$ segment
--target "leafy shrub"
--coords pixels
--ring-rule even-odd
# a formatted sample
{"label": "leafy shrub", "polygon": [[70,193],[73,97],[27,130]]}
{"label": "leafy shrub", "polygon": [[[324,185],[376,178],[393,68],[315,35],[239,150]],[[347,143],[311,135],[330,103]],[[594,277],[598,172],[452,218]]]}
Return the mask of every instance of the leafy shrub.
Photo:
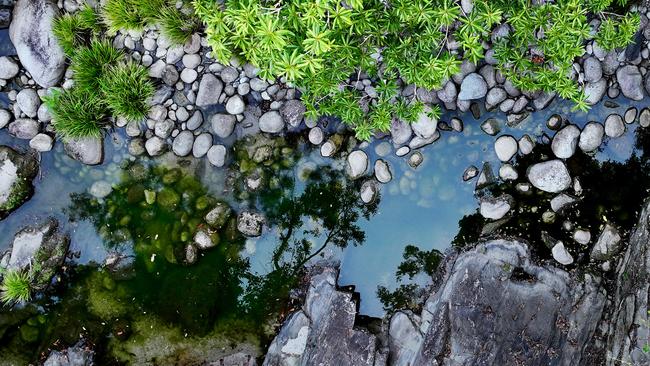
{"label": "leafy shrub", "polygon": [[147,70],[141,66],[133,63],[129,63],[125,65],[114,66],[108,69],[104,76],[100,80],[100,88],[104,99],[108,107],[115,116],[123,117],[129,120],[139,120],[145,117],[148,110],[147,100],[154,94],[154,88],[149,79]]}
{"label": "leafy shrub", "polygon": [[82,89],[90,93],[97,93],[99,86],[99,81],[102,77],[107,66],[113,65],[123,58],[123,53],[112,46],[109,41],[93,39],[88,47],[79,47],[71,58],[71,68],[74,74],[75,87]]}
{"label": "leafy shrub", "polygon": [[27,271],[17,270],[10,270],[5,273],[2,285],[0,287],[1,294],[0,299],[3,303],[8,304],[16,302],[29,301],[31,298],[31,277]]}
{"label": "leafy shrub", "polygon": [[52,124],[57,132],[63,139],[91,137],[98,138],[102,136],[102,129],[106,122],[107,113],[106,108],[101,101],[101,97],[96,92],[92,93],[82,89],[74,87],[70,89],[61,91],[53,89],[50,95],[44,98],[46,105],[52,116]]}
{"label": "leafy shrub", "polygon": [[[588,16],[610,6],[612,0],[561,0],[533,6],[528,0],[476,0],[470,14],[465,14],[456,0],[366,0],[332,1],[316,0],[279,2],[259,0],[193,0],[194,10],[206,25],[206,32],[213,54],[224,63],[234,56],[240,57],[260,68],[260,76],[266,79],[282,78],[301,87],[310,119],[322,114],[335,114],[355,129],[358,138],[368,139],[374,131],[388,131],[392,118],[403,118],[413,122],[424,108],[415,96],[406,98],[397,94],[399,81],[426,89],[437,89],[453,75],[459,72],[462,59],[477,63],[484,57],[484,44],[491,41],[491,31],[497,24],[507,23],[513,30],[496,46],[500,69],[521,89],[555,91],[563,98],[573,100],[581,110],[585,108],[584,95],[576,83],[568,77],[573,61],[584,53],[586,40],[592,38],[588,24]],[[362,75],[371,79],[376,93],[360,93],[358,82]],[[628,33],[612,42],[612,46],[621,46],[630,38]],[[433,117],[439,113],[438,109],[427,110]],[[632,18],[624,27],[635,28]],[[605,18],[616,15],[598,13]]]}
{"label": "leafy shrub", "polygon": [[626,14],[625,16],[619,19],[604,19],[601,24],[595,38],[597,44],[607,51],[610,51],[616,48],[628,45],[632,40],[639,26],[640,20],[638,14]]}

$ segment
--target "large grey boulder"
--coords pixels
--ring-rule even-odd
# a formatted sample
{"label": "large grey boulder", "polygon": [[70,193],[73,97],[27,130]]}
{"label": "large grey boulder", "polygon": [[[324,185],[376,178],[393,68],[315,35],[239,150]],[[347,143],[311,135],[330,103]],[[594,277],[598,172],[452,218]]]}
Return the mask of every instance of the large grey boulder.
{"label": "large grey boulder", "polygon": [[447,261],[447,268],[441,287],[431,295],[425,304],[421,316],[399,313],[393,316],[390,327],[397,328],[403,322],[412,322],[411,330],[390,333],[390,365],[418,366],[436,365],[579,365],[584,348],[594,333],[605,299],[604,292],[594,278],[587,274],[583,280],[576,279],[562,269],[533,263],[527,245],[516,241],[493,240]]}
{"label": "large grey boulder", "polygon": [[72,158],[86,165],[97,165],[102,163],[104,151],[103,150],[103,140],[99,138],[86,137],[88,138],[78,138],[74,139],[72,138],[64,141],[64,147],[67,154]]}
{"label": "large grey boulder", "polygon": [[357,306],[350,293],[339,291],[336,284],[339,271],[333,266],[325,266],[312,269],[309,289],[302,309],[290,316],[270,346],[262,366],[319,365],[358,366],[368,366],[379,365],[374,361],[381,357],[376,336],[365,330],[355,328],[355,322]]}
{"label": "large grey boulder", "polygon": [[48,286],[52,277],[63,263],[66,257],[70,243],[69,235],[65,233],[61,233],[58,227],[58,222],[54,219],[47,219],[46,221],[33,225],[25,227],[16,234],[10,247],[4,254],[0,262],[0,267],[9,271],[16,270],[26,270],[30,271],[33,287],[38,290]]}
{"label": "large grey boulder", "polygon": [[[644,351],[648,343],[648,325],[650,321],[649,285],[650,271],[650,205],[647,201],[639,217],[639,221],[636,227],[630,234],[629,244],[624,252],[620,254],[615,275],[615,282],[612,286],[611,300],[602,317],[601,327],[605,330],[606,354],[593,361],[600,362],[607,366],[630,365],[638,366],[650,364],[650,354]],[[594,342],[594,348],[601,344]]]}
{"label": "large grey boulder", "polygon": [[38,172],[39,166],[35,158],[29,155],[22,155],[9,147],[5,146],[0,146],[0,220],[4,219],[7,215],[24,203],[32,195],[32,181]]}
{"label": "large grey boulder", "polygon": [[43,87],[51,87],[56,85],[62,78],[65,68],[65,56],[52,32],[52,22],[58,15],[58,9],[55,2],[48,0],[18,0],[13,9],[13,18],[9,30],[10,37],[21,63],[39,85]]}

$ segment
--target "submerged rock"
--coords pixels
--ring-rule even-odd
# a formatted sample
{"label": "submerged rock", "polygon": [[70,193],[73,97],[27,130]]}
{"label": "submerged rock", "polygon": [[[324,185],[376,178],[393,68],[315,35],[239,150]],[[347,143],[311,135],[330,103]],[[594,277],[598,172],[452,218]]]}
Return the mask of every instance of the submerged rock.
{"label": "submerged rock", "polygon": [[558,242],[552,249],[552,255],[555,260],[559,263],[564,265],[568,265],[572,264],[574,260],[570,253],[567,251],[563,243],[562,242]]}
{"label": "submerged rock", "polygon": [[251,237],[257,237],[261,235],[263,226],[265,222],[265,218],[259,213],[254,212],[250,211],[243,211],[237,218],[237,228],[239,232],[246,236]]}
{"label": "submerged rock", "polygon": [[38,163],[34,157],[27,155],[22,155],[9,147],[5,146],[0,146],[0,220],[3,219],[14,210],[24,203],[31,195],[33,190],[32,185],[32,181],[38,172],[39,167]]}
{"label": "submerged rock", "polygon": [[622,239],[616,227],[608,223],[606,224],[598,238],[598,239],[593,248],[591,254],[591,258],[594,260],[606,260],[618,252],[622,243]]}
{"label": "submerged rock", "polygon": [[103,148],[103,140],[100,138],[92,138],[88,137],[88,138],[69,139],[64,141],[65,152],[72,158],[86,165],[97,165],[102,163],[104,151]]}
{"label": "submerged rock", "polygon": [[527,172],[527,177],[531,184],[542,191],[554,193],[560,192],[570,187],[572,181],[568,171],[564,163],[560,160],[556,159],[532,165]]}
{"label": "submerged rock", "polygon": [[81,341],[77,344],[61,351],[52,351],[42,366],[90,366],[94,365],[94,351],[88,347],[85,347]]}
{"label": "submerged rock", "polygon": [[615,138],[622,136],[625,133],[626,127],[622,117],[616,114],[610,114],[605,121],[605,133],[608,137]]}
{"label": "submerged rock", "polygon": [[9,30],[10,37],[21,63],[39,85],[43,87],[51,87],[56,85],[62,78],[65,68],[65,56],[52,31],[52,23],[58,15],[58,9],[55,2],[48,0],[18,0],[13,9],[13,18]]}

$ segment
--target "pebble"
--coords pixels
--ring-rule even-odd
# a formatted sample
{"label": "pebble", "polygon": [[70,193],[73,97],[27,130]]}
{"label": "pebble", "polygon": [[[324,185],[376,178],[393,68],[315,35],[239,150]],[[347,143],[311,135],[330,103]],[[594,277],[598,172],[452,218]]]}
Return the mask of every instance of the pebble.
{"label": "pebble", "polygon": [[360,197],[365,204],[369,204],[373,202],[376,198],[379,192],[379,188],[375,182],[371,180],[366,180],[362,185],[360,189]]}
{"label": "pebble", "polygon": [[53,138],[46,134],[40,133],[30,140],[29,145],[34,150],[41,152],[46,152],[51,150],[53,146],[54,142]]}
{"label": "pebble", "polygon": [[226,104],[226,111],[229,113],[234,115],[243,113],[245,108],[245,106],[244,102],[241,97],[242,96],[236,95],[235,95],[230,98]]}
{"label": "pebble", "polygon": [[19,72],[19,68],[18,64],[8,57],[2,56],[0,59],[0,79],[6,80],[14,78]]}
{"label": "pebble", "polygon": [[499,176],[502,180],[507,181],[512,181],[517,180],[519,176],[518,173],[514,167],[510,164],[505,163],[507,164],[502,164],[500,168],[499,169]]}
{"label": "pebble", "polygon": [[317,126],[311,129],[310,129],[308,137],[309,141],[314,145],[317,145],[321,144],[324,139],[324,134],[322,130]]}
{"label": "pebble", "polygon": [[208,161],[213,165],[217,167],[224,167],[225,163],[227,151],[226,147],[223,145],[214,145],[208,150],[207,155]]}
{"label": "pebble", "polygon": [[477,167],[473,165],[465,169],[465,170],[462,177],[463,181],[468,181],[476,177],[479,173],[479,171]]}
{"label": "pebble", "polygon": [[560,192],[570,187],[572,181],[568,171],[563,161],[557,159],[535,164],[530,167],[527,172],[527,177],[531,184],[542,191],[553,193]]}
{"label": "pebble", "polygon": [[575,152],[581,132],[579,128],[572,124],[569,124],[557,132],[553,138],[551,145],[551,148],[556,157],[563,159],[571,158]]}
{"label": "pebble", "polygon": [[500,129],[498,121],[494,118],[490,118],[481,124],[481,129],[487,134],[493,136],[497,135],[500,131]]}
{"label": "pebble", "polygon": [[198,75],[197,71],[193,69],[188,68],[184,68],[181,72],[180,76],[181,80],[187,84],[191,84],[192,83],[197,79]]}
{"label": "pebble", "polygon": [[212,146],[213,138],[211,134],[207,133],[203,133],[196,137],[193,146],[192,153],[195,158],[200,158],[206,155],[209,150]]}
{"label": "pebble", "polygon": [[281,132],[284,128],[284,122],[279,112],[275,111],[270,111],[263,114],[259,119],[259,127],[262,132],[271,133],[277,133]]}
{"label": "pebble", "polygon": [[552,249],[552,255],[555,260],[559,263],[563,265],[568,265],[572,264],[574,260],[570,253],[568,252],[561,241],[557,242]]}
{"label": "pebble", "polygon": [[172,149],[175,154],[180,157],[184,157],[188,155],[192,150],[193,145],[194,141],[194,136],[192,132],[186,130],[180,132],[175,138],[172,145]]}
{"label": "pebble", "polygon": [[156,156],[160,155],[165,151],[166,145],[165,141],[161,138],[157,136],[155,136],[148,139],[145,144],[145,148],[148,154],[153,157]]}
{"label": "pebble", "polygon": [[510,195],[504,194],[498,197],[482,197],[480,200],[480,204],[479,211],[482,216],[487,219],[494,220],[498,220],[503,218],[512,208],[513,199]]}
{"label": "pebble", "polygon": [[597,122],[589,122],[583,129],[580,135],[578,146],[585,152],[592,152],[596,150],[602,143],[603,138],[605,131],[603,125]]}
{"label": "pebble", "polygon": [[513,137],[509,135],[505,135],[498,137],[494,144],[494,148],[497,156],[502,162],[506,162],[510,160],[517,153],[518,149],[518,145],[517,140]]}
{"label": "pebble", "polygon": [[641,127],[645,128],[650,127],[650,109],[646,108],[644,108],[641,112],[639,118],[639,123]]}
{"label": "pebble", "polygon": [[4,109],[0,109],[0,129],[1,129],[7,126],[12,117],[12,113]]}
{"label": "pebble", "polygon": [[573,234],[573,238],[576,242],[580,244],[585,245],[589,243],[591,239],[591,233],[587,230],[580,229],[576,229]]}
{"label": "pebble", "polygon": [[524,155],[530,154],[533,150],[535,146],[535,144],[533,140],[530,136],[526,134],[521,137],[518,142],[519,151]]}
{"label": "pebble", "polygon": [[375,163],[374,168],[375,176],[377,180],[381,183],[389,183],[392,179],[392,174],[390,170],[389,164],[385,161],[379,158]]}
{"label": "pebble", "polygon": [[218,137],[222,138],[226,138],[230,136],[233,132],[236,124],[236,120],[235,116],[228,114],[224,114],[218,113],[212,116],[211,121],[212,129]]}
{"label": "pebble", "polygon": [[610,114],[605,121],[605,133],[608,137],[615,138],[622,136],[625,132],[626,128],[623,120],[620,115],[614,114]]}
{"label": "pebble", "polygon": [[350,178],[354,180],[364,175],[368,167],[368,158],[366,153],[360,150],[355,150],[349,154],[346,160],[346,171]]}

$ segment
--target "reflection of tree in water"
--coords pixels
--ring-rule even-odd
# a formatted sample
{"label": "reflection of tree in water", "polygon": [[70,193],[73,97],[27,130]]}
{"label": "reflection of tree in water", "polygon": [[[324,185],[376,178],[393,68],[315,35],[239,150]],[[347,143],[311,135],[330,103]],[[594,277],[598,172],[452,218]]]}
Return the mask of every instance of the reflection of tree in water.
{"label": "reflection of tree in water", "polygon": [[265,325],[286,304],[290,291],[298,282],[304,265],[330,245],[342,248],[363,243],[365,236],[356,223],[361,216],[368,218],[376,211],[376,205],[366,206],[359,201],[357,183],[348,183],[342,172],[326,169],[310,174],[299,189],[291,171],[276,171],[274,188],[262,190],[251,198],[266,215],[270,224],[278,229],[281,236],[269,262],[273,267],[269,273],[252,273],[248,259],[241,256],[245,241],[236,231],[236,215],[231,215],[222,227],[211,229],[213,242],[218,243],[215,247],[201,252],[195,264],[188,266],[185,259],[186,249],[197,230],[206,230],[205,214],[222,201],[210,195],[198,180],[179,171],[135,164],[128,167],[121,182],[115,186],[112,193],[101,201],[86,194],[74,195],[69,210],[71,218],[93,222],[109,249],[132,245],[136,260],[133,265],[136,275],[117,282],[126,303],[135,298],[137,305],[171,323],[178,324],[190,334],[206,334],[225,322],[237,322],[236,327],[262,332]]}
{"label": "reflection of tree in water", "polygon": [[[520,156],[513,165],[519,174],[519,180],[512,182],[498,182],[484,189],[479,195],[487,194],[497,196],[502,193],[510,194],[516,200],[516,208],[512,210],[508,219],[499,224],[489,223],[477,213],[465,216],[459,222],[460,231],[452,243],[459,248],[474,243],[481,237],[513,236],[521,238],[533,244],[533,249],[545,258],[550,258],[551,254],[550,248],[560,239],[576,259],[576,263],[587,263],[592,246],[596,241],[604,223],[609,222],[617,226],[624,238],[636,222],[638,212],[650,188],[650,163],[647,155],[650,151],[650,138],[647,129],[637,128],[636,145],[637,151],[624,162],[608,161],[601,162],[577,149],[576,154],[565,162],[572,177],[578,177],[583,191],[576,202],[559,213],[555,213],[553,222],[542,221],[542,214],[546,211],[551,211],[550,201],[555,195],[532,188],[531,192],[520,192],[515,187],[517,183],[527,183],[526,169],[531,165],[553,156],[549,145],[537,145],[532,153],[526,156]],[[576,228],[590,230],[592,240],[586,245],[577,244],[571,236]],[[564,192],[574,196],[573,188]]]}
{"label": "reflection of tree in water", "polygon": [[270,224],[278,230],[278,243],[273,251],[271,261],[273,268],[269,273],[262,276],[255,276],[256,280],[252,281],[256,291],[246,297],[263,297],[267,294],[280,292],[286,294],[297,285],[297,281],[304,265],[319,255],[330,245],[340,248],[344,248],[350,245],[362,245],[365,239],[365,234],[356,223],[361,217],[368,219],[376,213],[378,201],[370,205],[363,204],[358,197],[359,183],[347,181],[345,176],[339,171],[324,167],[317,171],[309,173],[305,178],[304,186],[298,195],[300,189],[292,172],[276,176],[270,188],[259,192],[257,196],[251,198],[252,202],[258,201]]}
{"label": "reflection of tree in water", "polygon": [[392,312],[401,309],[407,309],[418,311],[423,299],[426,294],[425,289],[420,286],[416,283],[403,283],[405,274],[409,280],[413,280],[417,275],[424,275],[433,277],[438,268],[443,257],[442,253],[435,249],[428,251],[424,251],[413,245],[409,245],[404,248],[403,260],[398,267],[396,274],[397,283],[399,284],[395,291],[390,291],[386,286],[378,286],[377,293],[378,298],[382,303],[385,311]]}

